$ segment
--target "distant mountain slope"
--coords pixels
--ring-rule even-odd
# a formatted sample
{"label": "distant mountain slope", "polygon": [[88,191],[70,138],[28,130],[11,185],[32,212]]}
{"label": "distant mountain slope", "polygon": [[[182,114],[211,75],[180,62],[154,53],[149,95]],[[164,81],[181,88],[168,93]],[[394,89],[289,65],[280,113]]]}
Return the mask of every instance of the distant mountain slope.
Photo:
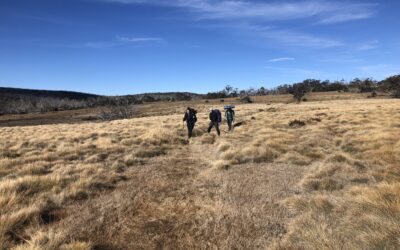
{"label": "distant mountain slope", "polygon": [[104,96],[92,94],[68,91],[61,91],[39,90],[14,88],[0,87],[0,115],[9,114],[22,114],[40,112],[56,111],[89,108],[104,106],[116,106],[138,104],[161,101],[184,101],[201,99],[204,95],[197,94],[186,92],[151,93],[117,96]]}
{"label": "distant mountain slope", "polygon": [[44,90],[24,89],[18,88],[0,87],[0,97],[6,98],[9,99],[13,99],[23,97],[41,97],[52,98],[67,99],[84,100],[89,98],[93,98],[100,97],[99,95],[83,93],[79,92],[67,91],[60,91]]}
{"label": "distant mountain slope", "polygon": [[[104,96],[86,93],[67,91],[40,90],[32,89],[12,88],[8,87],[0,87],[0,98],[2,97],[8,99],[17,99],[23,97],[41,97],[63,99],[67,99],[84,100],[89,98],[106,97]],[[174,100],[186,100],[199,99],[203,97],[203,95],[194,93],[186,92],[169,92],[161,93],[148,93],[129,95],[117,96],[121,98],[126,97],[134,98],[138,100],[147,101]],[[106,96],[108,97],[116,97],[114,96]]]}

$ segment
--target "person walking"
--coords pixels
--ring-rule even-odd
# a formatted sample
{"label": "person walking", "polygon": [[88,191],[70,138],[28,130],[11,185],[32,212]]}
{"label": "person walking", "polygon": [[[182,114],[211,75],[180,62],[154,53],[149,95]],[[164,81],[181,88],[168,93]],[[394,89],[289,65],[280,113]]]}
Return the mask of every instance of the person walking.
{"label": "person walking", "polygon": [[219,123],[221,122],[221,112],[217,109],[210,109],[209,118],[210,119],[210,123],[208,129],[208,133],[210,133],[212,128],[215,127],[218,135],[219,137],[220,135]]}
{"label": "person walking", "polygon": [[197,112],[196,110],[190,107],[188,107],[184,115],[183,122],[187,121],[186,122],[188,131],[188,138],[191,138],[192,136],[193,131],[195,124],[197,121],[197,115],[196,117]]}
{"label": "person walking", "polygon": [[233,110],[234,106],[226,106],[225,111],[225,117],[227,121],[228,125],[228,131],[232,131],[233,130],[233,126],[232,126],[235,120],[235,111]]}

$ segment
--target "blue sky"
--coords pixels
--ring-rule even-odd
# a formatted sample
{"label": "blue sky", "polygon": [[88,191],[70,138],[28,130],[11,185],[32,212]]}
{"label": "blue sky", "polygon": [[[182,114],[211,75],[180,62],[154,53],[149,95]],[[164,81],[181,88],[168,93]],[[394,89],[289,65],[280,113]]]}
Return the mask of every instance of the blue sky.
{"label": "blue sky", "polygon": [[106,0],[0,0],[0,86],[42,89],[69,90],[111,95],[147,92],[186,91],[203,93],[221,89],[228,84],[241,88],[264,86],[268,88],[309,78],[337,80],[344,79],[349,80],[355,77],[372,77],[378,80],[400,72],[400,22],[398,17],[400,1],[383,0],[379,1],[348,0],[344,1],[325,0],[273,1],[249,0]]}

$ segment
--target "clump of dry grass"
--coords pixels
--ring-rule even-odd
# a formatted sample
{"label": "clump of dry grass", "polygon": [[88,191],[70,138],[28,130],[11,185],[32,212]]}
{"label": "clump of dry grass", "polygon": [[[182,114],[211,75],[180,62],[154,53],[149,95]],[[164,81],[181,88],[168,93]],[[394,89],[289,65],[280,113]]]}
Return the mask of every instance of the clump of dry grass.
{"label": "clump of dry grass", "polygon": [[223,169],[227,170],[231,167],[232,163],[231,161],[223,160],[218,160],[214,162],[213,161],[213,166],[218,169]]}
{"label": "clump of dry grass", "polygon": [[91,244],[86,242],[75,241],[68,243],[66,243],[65,235],[61,232],[56,233],[51,231],[47,232],[38,231],[25,245],[20,245],[14,248],[16,250],[89,250],[93,249]]}
{"label": "clump of dry grass", "polygon": [[305,126],[307,124],[304,121],[300,120],[296,120],[298,119],[290,121],[288,125],[293,128],[297,128]]}
{"label": "clump of dry grass", "polygon": [[266,145],[263,146],[265,147],[250,146],[237,150],[233,149],[223,152],[221,156],[222,159],[228,161],[228,160],[235,164],[241,164],[250,162],[255,163],[267,162],[271,162],[278,156],[277,152]]}
{"label": "clump of dry grass", "polygon": [[212,144],[214,143],[216,139],[216,135],[211,133],[206,133],[208,134],[203,134],[201,138],[201,142],[204,144]]}

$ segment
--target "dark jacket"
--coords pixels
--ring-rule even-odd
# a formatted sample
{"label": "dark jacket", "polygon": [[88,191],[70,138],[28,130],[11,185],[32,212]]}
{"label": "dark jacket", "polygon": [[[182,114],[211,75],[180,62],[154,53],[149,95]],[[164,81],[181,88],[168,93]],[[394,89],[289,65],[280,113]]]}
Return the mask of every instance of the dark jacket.
{"label": "dark jacket", "polygon": [[210,121],[215,122],[220,122],[220,111],[216,110],[214,110],[210,112],[209,117]]}
{"label": "dark jacket", "polygon": [[192,109],[193,110],[189,110],[189,112],[185,112],[185,114],[183,120],[184,121],[186,121],[188,123],[193,123],[193,124],[197,122],[197,120],[196,111]]}

